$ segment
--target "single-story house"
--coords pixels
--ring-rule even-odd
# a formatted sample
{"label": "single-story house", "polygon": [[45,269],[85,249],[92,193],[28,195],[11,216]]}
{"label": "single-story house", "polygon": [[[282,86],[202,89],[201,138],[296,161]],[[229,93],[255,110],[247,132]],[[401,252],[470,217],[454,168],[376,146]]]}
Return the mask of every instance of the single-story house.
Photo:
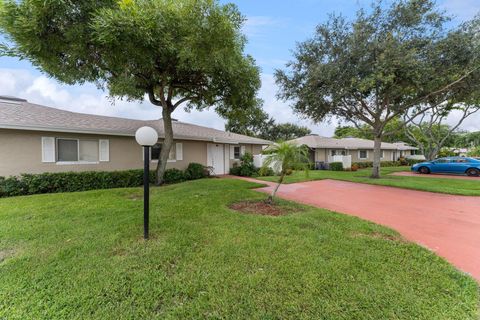
{"label": "single-story house", "polygon": [[409,158],[409,157],[417,155],[419,148],[411,146],[404,142],[400,142],[402,141],[393,143],[397,148],[397,154],[395,154],[399,157]]}
{"label": "single-story house", "polygon": [[[301,145],[305,145],[310,148],[311,161],[317,163],[328,163],[333,162],[333,156],[344,156],[351,155],[351,162],[368,162],[373,160],[374,141],[357,138],[336,138],[324,137],[314,134],[309,135],[292,140],[290,142]],[[381,149],[381,161],[395,161],[408,151],[413,150],[417,150],[417,148],[407,145],[403,143],[399,144],[395,144],[382,142]]]}
{"label": "single-story house", "polygon": [[[110,171],[143,168],[143,150],[135,141],[135,131],[142,126],[150,126],[157,130],[159,137],[159,143],[151,149],[151,166],[155,168],[160,152],[162,139],[164,135],[162,120],[137,120],[77,113],[30,103],[26,100],[12,97],[0,96],[0,176],[7,176],[29,173],[77,171]],[[271,143],[265,140],[178,121],[173,121],[174,142],[166,168],[185,169],[189,163],[195,162],[212,167],[215,174],[226,174],[244,153],[260,154],[263,147]]]}

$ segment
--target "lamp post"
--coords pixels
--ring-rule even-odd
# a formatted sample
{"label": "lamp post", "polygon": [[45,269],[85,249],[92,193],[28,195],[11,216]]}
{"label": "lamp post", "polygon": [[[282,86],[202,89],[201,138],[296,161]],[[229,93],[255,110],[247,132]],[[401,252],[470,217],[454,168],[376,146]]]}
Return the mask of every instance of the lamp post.
{"label": "lamp post", "polygon": [[149,239],[149,176],[150,152],[150,148],[157,143],[158,139],[158,134],[156,130],[147,126],[145,126],[140,128],[136,131],[135,138],[138,144],[144,148],[144,175],[143,179],[144,185],[144,239]]}

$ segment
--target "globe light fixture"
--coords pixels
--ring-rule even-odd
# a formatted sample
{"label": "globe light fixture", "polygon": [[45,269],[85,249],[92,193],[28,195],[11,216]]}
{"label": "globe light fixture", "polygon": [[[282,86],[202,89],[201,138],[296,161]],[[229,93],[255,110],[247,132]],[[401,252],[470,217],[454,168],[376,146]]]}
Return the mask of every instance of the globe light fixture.
{"label": "globe light fixture", "polygon": [[144,186],[144,239],[149,239],[149,176],[150,152],[150,148],[157,143],[158,139],[158,134],[156,130],[147,126],[145,126],[140,128],[136,131],[135,138],[138,144],[144,148],[144,174],[143,178]]}
{"label": "globe light fixture", "polygon": [[158,134],[156,130],[150,127],[146,126],[140,128],[136,131],[135,138],[138,144],[139,144],[144,147],[148,146],[150,147],[156,144],[158,140]]}

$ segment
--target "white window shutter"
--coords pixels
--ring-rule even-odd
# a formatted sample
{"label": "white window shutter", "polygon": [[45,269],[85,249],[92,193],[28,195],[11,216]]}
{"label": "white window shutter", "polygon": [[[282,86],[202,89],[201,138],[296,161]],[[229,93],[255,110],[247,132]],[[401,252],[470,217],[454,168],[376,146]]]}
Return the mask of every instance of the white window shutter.
{"label": "white window shutter", "polygon": [[109,140],[99,140],[99,161],[104,162],[109,162]]}
{"label": "white window shutter", "polygon": [[235,146],[231,145],[230,148],[230,160],[234,160]]}
{"label": "white window shutter", "polygon": [[245,155],[246,148],[244,147],[246,146],[241,146],[241,154],[242,156]]}
{"label": "white window shutter", "polygon": [[176,143],[176,160],[180,161],[183,160],[183,144],[181,143]]}
{"label": "white window shutter", "polygon": [[50,163],[55,162],[55,138],[53,137],[42,137],[42,162],[46,163]]}

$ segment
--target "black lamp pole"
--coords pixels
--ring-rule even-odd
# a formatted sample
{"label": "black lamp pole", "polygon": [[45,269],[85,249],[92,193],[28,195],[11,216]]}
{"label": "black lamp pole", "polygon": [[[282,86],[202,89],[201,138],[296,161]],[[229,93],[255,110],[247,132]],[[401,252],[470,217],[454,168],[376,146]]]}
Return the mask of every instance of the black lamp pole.
{"label": "black lamp pole", "polygon": [[144,184],[144,239],[148,240],[149,236],[149,171],[150,155],[149,157],[150,147],[148,146],[144,146],[144,178],[143,176]]}

